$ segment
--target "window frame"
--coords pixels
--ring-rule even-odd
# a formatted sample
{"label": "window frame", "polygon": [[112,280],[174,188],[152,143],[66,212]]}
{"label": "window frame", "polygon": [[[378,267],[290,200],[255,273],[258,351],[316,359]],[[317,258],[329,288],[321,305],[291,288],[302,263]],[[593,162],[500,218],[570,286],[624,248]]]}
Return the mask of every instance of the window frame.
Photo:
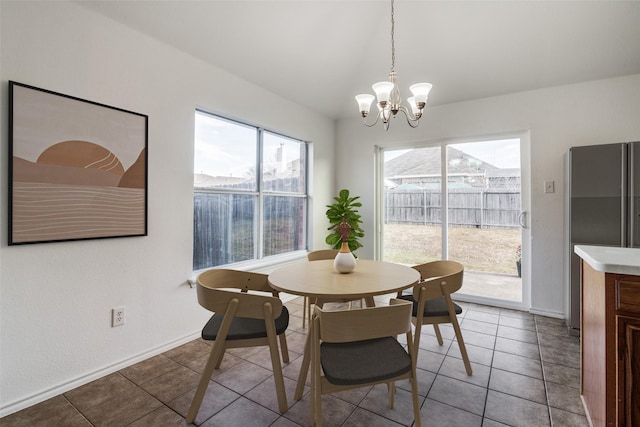
{"label": "window frame", "polygon": [[[238,126],[255,130],[256,134],[256,158],[255,162],[256,174],[256,189],[252,190],[217,187],[204,188],[195,186],[195,182],[193,188],[195,205],[195,197],[198,193],[205,194],[215,194],[245,196],[255,197],[256,203],[254,214],[255,215],[252,233],[255,241],[252,259],[229,263],[195,268],[194,264],[196,257],[196,228],[194,223],[192,253],[192,267],[194,272],[202,271],[213,268],[231,268],[246,269],[263,267],[280,263],[287,260],[303,258],[307,254],[310,235],[310,202],[309,179],[310,145],[309,141],[297,138],[263,127],[232,118],[197,107],[194,114],[194,127],[198,114],[203,114]],[[283,197],[295,199],[303,199],[304,229],[302,233],[303,241],[300,245],[299,249],[272,255],[265,255],[264,215],[265,211],[264,205],[266,197]],[[300,175],[304,182],[303,191],[287,191],[265,190],[263,181],[265,166],[264,160],[265,134],[268,134],[286,139],[302,144],[304,159],[304,172]],[[194,135],[194,165],[195,161],[195,133]]]}

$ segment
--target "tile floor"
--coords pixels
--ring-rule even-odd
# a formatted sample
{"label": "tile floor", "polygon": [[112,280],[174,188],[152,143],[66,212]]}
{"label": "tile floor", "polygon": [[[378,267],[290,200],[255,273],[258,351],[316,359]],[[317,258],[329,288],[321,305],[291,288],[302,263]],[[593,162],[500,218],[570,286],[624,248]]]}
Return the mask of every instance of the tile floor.
{"label": "tile floor", "polygon": [[[461,303],[464,308],[460,321],[474,373],[471,377],[466,375],[452,327],[441,327],[445,341],[442,347],[438,346],[432,327],[424,326],[418,363],[422,426],[492,427],[499,426],[588,426],[579,395],[579,339],[567,335],[563,321],[516,311],[473,304]],[[0,426],[183,426],[185,416],[210,349],[210,343],[198,339],[31,407],[0,419]],[[293,399],[306,330],[301,327],[302,297],[286,303],[292,315],[287,337],[291,362],[283,367],[290,408],[284,415],[278,413],[268,351],[264,348],[229,350],[220,369],[214,373],[195,424],[201,426],[308,426],[309,390],[299,402]],[[394,409],[388,410],[386,386],[378,386],[323,396],[323,424],[329,426],[412,426],[413,420],[409,382],[398,383]]]}

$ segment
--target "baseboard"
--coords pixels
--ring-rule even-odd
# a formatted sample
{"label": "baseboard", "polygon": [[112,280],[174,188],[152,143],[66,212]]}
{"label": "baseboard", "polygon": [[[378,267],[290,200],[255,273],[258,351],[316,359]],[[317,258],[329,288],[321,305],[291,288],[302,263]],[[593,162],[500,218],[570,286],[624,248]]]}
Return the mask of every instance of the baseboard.
{"label": "baseboard", "polygon": [[536,315],[561,319],[565,319],[565,315],[564,312],[559,312],[533,308],[528,309],[519,302],[514,302],[506,300],[500,300],[472,295],[457,294],[453,294],[452,299],[463,302],[482,304],[488,305],[496,307],[516,310],[525,311],[530,313]]}
{"label": "baseboard", "polygon": [[532,308],[528,309],[531,314],[549,317],[561,319],[565,319],[565,314],[562,312],[550,311],[546,310],[538,309],[532,307]]}
{"label": "baseboard", "polygon": [[106,367],[97,370],[85,375],[70,380],[29,396],[8,403],[0,408],[0,418],[42,402],[100,378],[157,355],[184,344],[199,337],[202,332],[198,331],[191,334],[138,354]]}
{"label": "baseboard", "polygon": [[581,393],[581,396],[580,396],[584,411],[585,411],[585,415],[587,419],[589,426],[590,427],[594,427],[593,424],[592,419],[589,412],[588,405],[587,405],[583,395]]}
{"label": "baseboard", "polygon": [[526,307],[523,306],[521,302],[510,301],[506,300],[501,300],[473,295],[459,294],[451,294],[452,299],[456,301],[486,305],[501,308],[523,311],[527,311]]}

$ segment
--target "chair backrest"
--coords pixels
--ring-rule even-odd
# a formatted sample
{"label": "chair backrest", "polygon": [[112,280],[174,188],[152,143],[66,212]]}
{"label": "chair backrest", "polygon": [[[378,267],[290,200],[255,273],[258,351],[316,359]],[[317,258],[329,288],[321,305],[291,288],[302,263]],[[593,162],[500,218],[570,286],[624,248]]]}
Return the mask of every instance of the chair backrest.
{"label": "chair backrest", "polygon": [[388,306],[382,306],[350,310],[330,311],[325,311],[316,306],[314,314],[319,328],[319,339],[326,342],[352,342],[398,335],[411,331],[411,322],[412,306],[411,302],[392,298]]}
{"label": "chair backrest", "polygon": [[[236,270],[222,269],[213,269],[201,273],[197,279],[197,296],[199,304],[210,311],[223,314],[235,299],[237,306],[236,316],[261,319],[266,317],[265,305],[270,306],[274,317],[278,317],[282,310],[282,301],[277,297],[278,293],[268,285],[268,276],[264,274]],[[269,292],[274,296],[251,294],[247,291]]]}
{"label": "chair backrest", "polygon": [[334,259],[339,251],[335,249],[324,249],[322,250],[318,250],[310,252],[307,255],[308,260],[311,261],[319,260]]}
{"label": "chair backrest", "polygon": [[461,288],[463,280],[464,266],[459,262],[448,260],[439,260],[413,266],[420,274],[420,282],[414,286],[413,291],[414,298],[423,298],[427,300],[443,296],[443,287],[445,287],[450,295]]}

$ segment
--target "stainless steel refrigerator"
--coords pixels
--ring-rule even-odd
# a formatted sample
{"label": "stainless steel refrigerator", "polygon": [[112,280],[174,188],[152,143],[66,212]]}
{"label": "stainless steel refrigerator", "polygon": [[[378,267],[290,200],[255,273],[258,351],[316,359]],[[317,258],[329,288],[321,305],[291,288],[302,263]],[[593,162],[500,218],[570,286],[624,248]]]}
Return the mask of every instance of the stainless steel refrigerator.
{"label": "stainless steel refrigerator", "polygon": [[574,245],[581,244],[626,247],[640,247],[640,142],[574,147],[569,150],[566,157],[566,220],[565,229],[566,235],[565,270],[567,274],[568,305],[566,310],[569,314],[567,324],[570,334],[579,336],[580,322],[580,259],[574,252]]}

